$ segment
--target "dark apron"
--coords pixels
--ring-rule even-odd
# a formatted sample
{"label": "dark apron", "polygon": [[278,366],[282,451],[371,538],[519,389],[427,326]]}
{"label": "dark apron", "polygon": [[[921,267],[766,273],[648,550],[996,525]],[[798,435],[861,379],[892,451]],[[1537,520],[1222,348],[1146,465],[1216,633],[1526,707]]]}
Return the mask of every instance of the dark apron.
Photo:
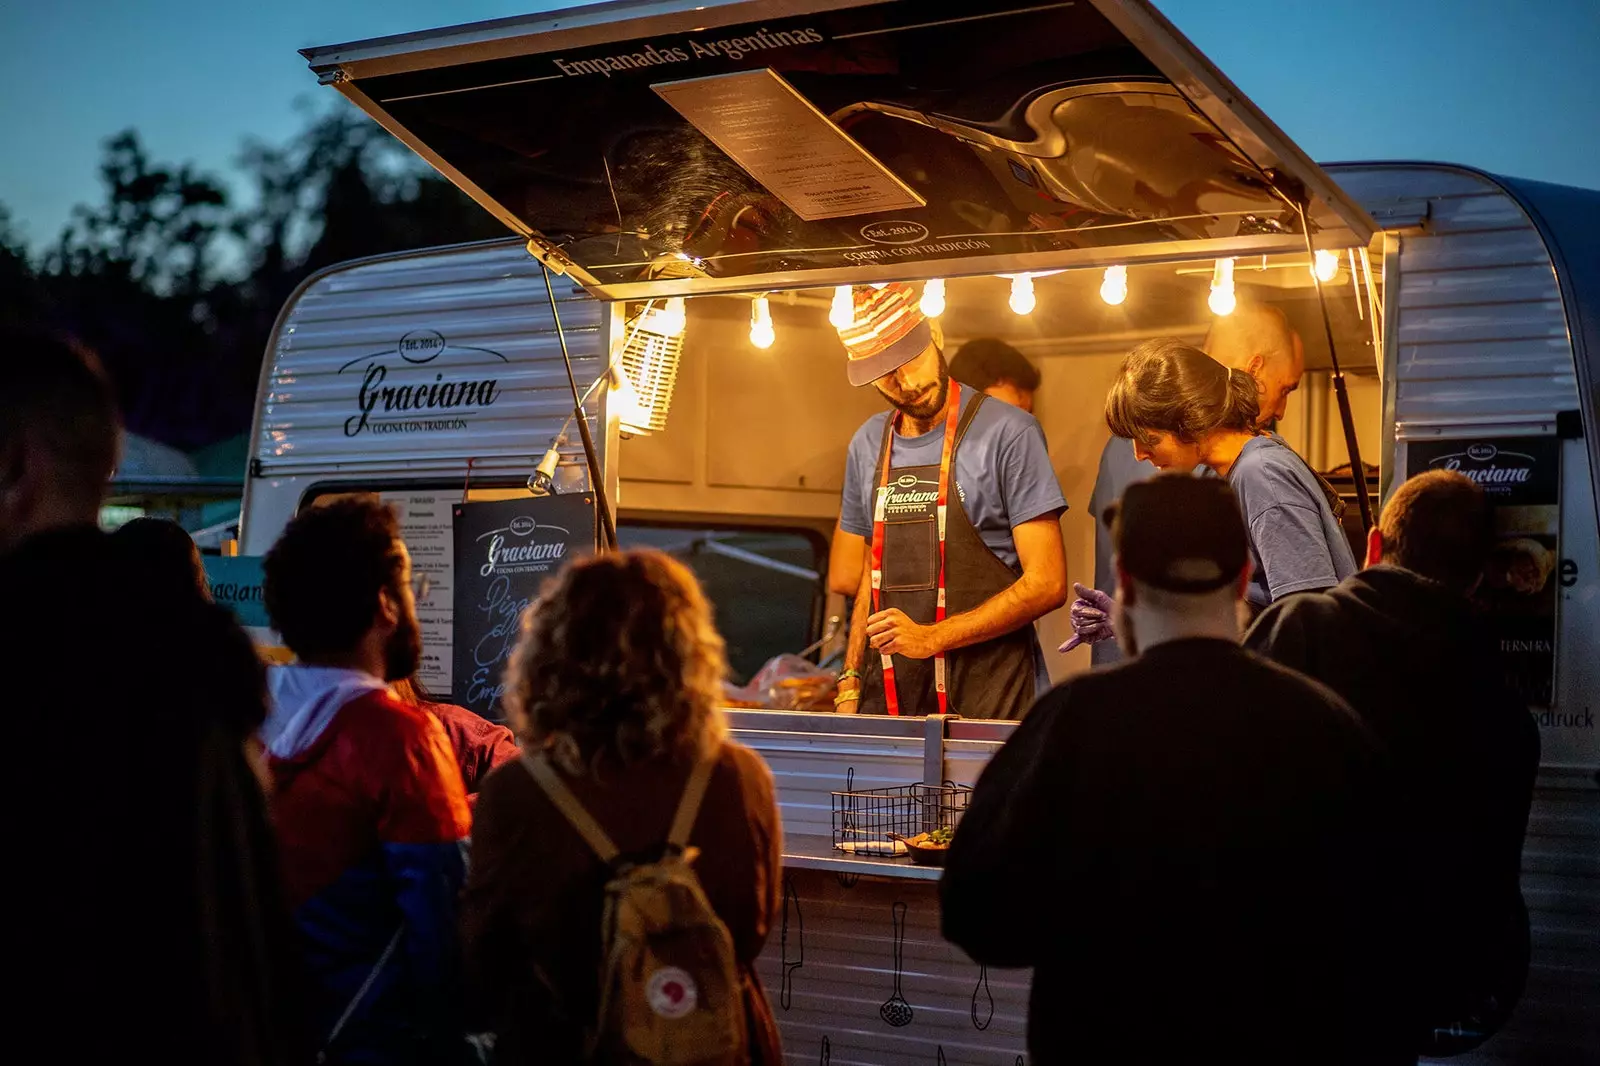
{"label": "dark apron", "polygon": [[[936,466],[891,467],[888,478],[891,495],[885,509],[881,610],[897,608],[918,624],[932,624],[936,618],[939,553],[937,525],[937,491],[940,469]],[[1035,699],[1036,635],[1032,624],[990,641],[946,653],[948,713],[967,718],[1020,719]],[[1013,585],[1021,574],[995,556],[968,519],[956,491],[947,505],[945,555],[946,603],[949,616],[971,610]],[[939,713],[933,657],[921,660],[892,656],[901,715],[922,716]],[[887,713],[881,656],[869,646],[864,659],[860,713]],[[978,392],[960,418],[951,457],[951,485],[961,440],[986,397]],[[881,470],[894,440],[896,418],[889,419],[874,472]]]}

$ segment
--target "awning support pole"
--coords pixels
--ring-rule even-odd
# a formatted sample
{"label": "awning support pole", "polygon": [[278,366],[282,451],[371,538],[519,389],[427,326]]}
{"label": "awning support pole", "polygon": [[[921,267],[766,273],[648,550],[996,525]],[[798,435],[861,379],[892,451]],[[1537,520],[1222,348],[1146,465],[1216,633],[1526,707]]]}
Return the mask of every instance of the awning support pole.
{"label": "awning support pole", "polygon": [[617,533],[607,497],[598,455],[577,388],[570,355],[550,277],[550,269],[540,262],[541,270],[574,404],[573,417],[577,423],[588,467],[590,486],[596,501],[599,548],[601,553],[618,548]]}
{"label": "awning support pole", "polygon": [[1315,253],[1312,243],[1308,218],[1304,205],[1297,203],[1296,207],[1302,222],[1302,230],[1312,267],[1311,271],[1317,295],[1332,368],[1332,380],[1350,462],[1364,539],[1375,525],[1364,466],[1360,456],[1359,446],[1346,381],[1339,363],[1326,297],[1321,279],[1315,273]]}

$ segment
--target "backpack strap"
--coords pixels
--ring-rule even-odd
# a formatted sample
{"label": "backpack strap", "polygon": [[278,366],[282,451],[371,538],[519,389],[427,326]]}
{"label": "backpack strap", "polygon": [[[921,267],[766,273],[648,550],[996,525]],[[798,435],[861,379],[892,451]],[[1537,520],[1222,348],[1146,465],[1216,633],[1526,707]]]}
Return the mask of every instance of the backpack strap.
{"label": "backpack strap", "polygon": [[668,845],[681,850],[687,845],[711,776],[720,753],[720,747],[701,758],[692,770],[676,813],[667,840]]}
{"label": "backpack strap", "polygon": [[524,752],[521,761],[535,781],[543,790],[554,805],[596,854],[603,864],[611,864],[619,857],[620,851],[598,823],[587,811],[559,776],[543,753],[529,754]]}

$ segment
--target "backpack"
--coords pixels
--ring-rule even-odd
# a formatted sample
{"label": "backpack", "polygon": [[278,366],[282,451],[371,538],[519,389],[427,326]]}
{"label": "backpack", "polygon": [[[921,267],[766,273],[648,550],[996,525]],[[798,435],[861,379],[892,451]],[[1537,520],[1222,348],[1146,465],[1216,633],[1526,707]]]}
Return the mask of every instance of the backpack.
{"label": "backpack", "polygon": [[745,1005],[730,932],[713,910],[692,867],[699,851],[686,845],[717,758],[713,752],[692,770],[659,860],[635,863],[622,860],[618,848],[580,803],[543,755],[523,755],[523,764],[557,808],[610,871],[601,923],[599,1008],[587,1041],[587,1062],[611,1066],[744,1066],[749,1060]]}

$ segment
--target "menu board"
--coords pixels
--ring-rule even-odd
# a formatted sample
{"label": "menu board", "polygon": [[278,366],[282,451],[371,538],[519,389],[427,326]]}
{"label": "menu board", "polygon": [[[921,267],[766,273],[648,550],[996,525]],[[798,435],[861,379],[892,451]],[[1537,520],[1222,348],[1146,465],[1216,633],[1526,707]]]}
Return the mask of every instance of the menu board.
{"label": "menu board", "polygon": [[390,492],[381,494],[381,500],[394,508],[400,523],[402,536],[411,558],[413,591],[422,635],[423,652],[417,679],[429,693],[442,698],[453,690],[453,659],[454,561],[451,506],[456,496],[430,492]]}
{"label": "menu board", "polygon": [[925,202],[770,68],[655,84],[650,88],[798,216],[807,222],[862,214],[924,208]]}
{"label": "menu board", "polygon": [[1560,440],[1554,437],[1513,437],[1414,441],[1407,443],[1407,477],[1438,469],[1460,472],[1483,486],[1493,513],[1496,541],[1490,564],[1475,597],[1484,608],[1502,652],[1508,685],[1533,707],[1548,708],[1553,703],[1558,591],[1560,507]]}
{"label": "menu board", "polygon": [[454,567],[454,701],[495,722],[506,720],[501,701],[504,671],[519,635],[521,615],[547,581],[572,559],[592,552],[595,545],[595,498],[588,494],[457,504],[453,505]]}

